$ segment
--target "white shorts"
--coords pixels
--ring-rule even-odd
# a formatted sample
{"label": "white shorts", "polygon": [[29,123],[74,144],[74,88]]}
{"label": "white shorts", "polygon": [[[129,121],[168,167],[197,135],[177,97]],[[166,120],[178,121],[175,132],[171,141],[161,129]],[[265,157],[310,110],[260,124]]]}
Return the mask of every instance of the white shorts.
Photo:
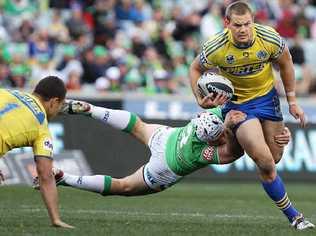
{"label": "white shorts", "polygon": [[149,162],[144,166],[143,173],[143,177],[145,182],[148,186],[150,188],[157,191],[160,191],[171,186],[181,179],[183,177],[177,175],[168,167],[165,156],[166,144],[168,138],[174,129],[166,126],[162,126],[156,130],[152,135],[149,140],[148,146],[149,146],[151,152],[151,156]]}

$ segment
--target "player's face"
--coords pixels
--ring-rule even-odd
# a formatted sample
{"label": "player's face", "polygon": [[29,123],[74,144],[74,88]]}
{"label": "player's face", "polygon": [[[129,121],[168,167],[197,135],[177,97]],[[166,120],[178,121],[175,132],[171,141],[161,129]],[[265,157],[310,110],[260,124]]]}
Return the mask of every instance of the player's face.
{"label": "player's face", "polygon": [[222,133],[216,140],[210,141],[208,143],[209,145],[214,146],[218,146],[222,145],[226,143],[226,141],[225,136],[223,131]]}
{"label": "player's face", "polygon": [[49,111],[47,115],[48,117],[48,119],[50,119],[54,117],[58,114],[62,107],[65,99],[53,98],[49,101]]}
{"label": "player's face", "polygon": [[232,34],[233,39],[236,44],[242,46],[246,46],[250,44],[252,42],[253,38],[252,27],[253,29],[253,16],[249,13],[245,13],[247,14],[241,15],[232,14],[230,20],[226,20],[226,24],[227,28],[229,28]]}

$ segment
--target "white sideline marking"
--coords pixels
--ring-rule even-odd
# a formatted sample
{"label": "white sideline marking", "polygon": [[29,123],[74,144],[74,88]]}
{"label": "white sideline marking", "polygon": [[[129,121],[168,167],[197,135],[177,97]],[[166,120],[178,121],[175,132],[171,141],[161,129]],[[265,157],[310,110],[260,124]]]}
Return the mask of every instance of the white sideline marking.
{"label": "white sideline marking", "polygon": [[[189,217],[195,217],[200,218],[198,217],[209,218],[241,218],[262,219],[280,219],[283,217],[271,216],[247,215],[235,214],[230,215],[228,214],[215,214],[193,213],[188,213],[172,212],[168,213],[154,212],[129,211],[122,211],[100,210],[69,210],[61,209],[60,211],[65,213],[78,214],[93,214],[98,215],[96,214],[113,215],[138,216],[158,216],[163,217],[168,216]],[[46,212],[46,209],[38,208],[24,208],[22,207],[21,211],[32,212]]]}

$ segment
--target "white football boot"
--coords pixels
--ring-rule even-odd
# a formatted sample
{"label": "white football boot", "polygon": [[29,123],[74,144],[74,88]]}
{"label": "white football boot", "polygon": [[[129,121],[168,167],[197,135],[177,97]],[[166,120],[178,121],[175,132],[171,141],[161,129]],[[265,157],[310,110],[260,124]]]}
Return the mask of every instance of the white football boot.
{"label": "white football boot", "polygon": [[[65,186],[66,185],[64,181],[64,172],[62,170],[55,167],[53,167],[52,170],[52,172],[55,178],[56,186],[63,185]],[[37,190],[41,189],[40,188],[40,185],[38,176],[37,176],[33,178],[33,182],[32,187]]]}
{"label": "white football boot", "polygon": [[66,99],[60,111],[60,113],[65,114],[79,114],[84,115],[91,116],[91,109],[92,105],[86,102],[82,101]]}
{"label": "white football boot", "polygon": [[298,230],[303,230],[315,228],[315,225],[310,222],[311,221],[306,220],[302,214],[299,215],[295,218],[291,224],[291,226]]}

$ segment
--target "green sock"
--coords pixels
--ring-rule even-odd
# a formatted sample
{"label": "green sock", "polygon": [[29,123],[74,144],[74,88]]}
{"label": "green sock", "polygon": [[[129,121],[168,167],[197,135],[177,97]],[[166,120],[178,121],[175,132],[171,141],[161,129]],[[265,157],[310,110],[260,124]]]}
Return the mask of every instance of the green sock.
{"label": "green sock", "polygon": [[101,194],[105,196],[106,195],[110,195],[111,186],[112,182],[112,177],[110,176],[104,176],[104,189],[102,193]]}

